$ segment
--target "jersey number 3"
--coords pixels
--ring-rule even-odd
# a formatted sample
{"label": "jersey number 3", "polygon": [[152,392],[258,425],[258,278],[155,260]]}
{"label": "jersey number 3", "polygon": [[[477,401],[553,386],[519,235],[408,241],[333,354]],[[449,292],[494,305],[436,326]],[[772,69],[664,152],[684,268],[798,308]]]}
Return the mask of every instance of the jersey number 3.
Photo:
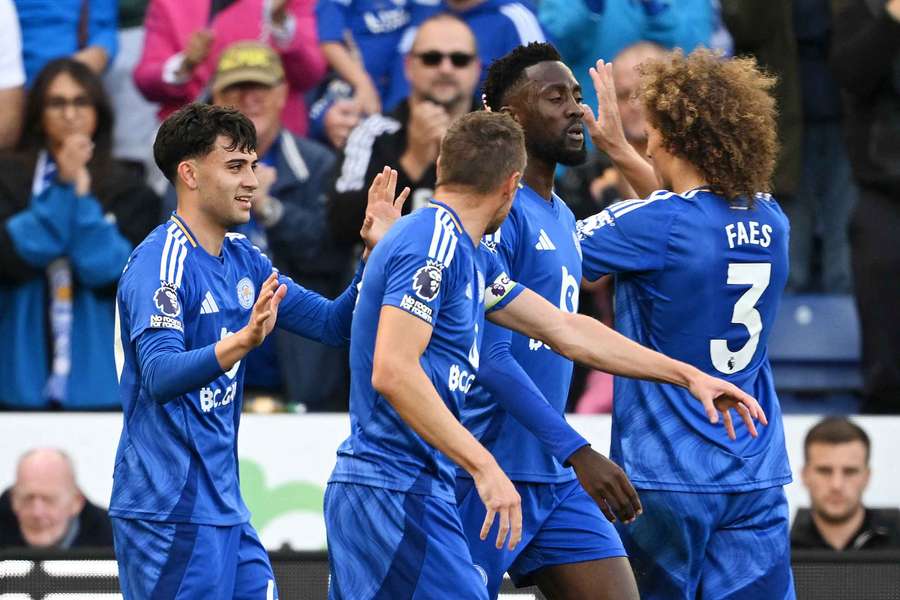
{"label": "jersey number 3", "polygon": [[713,365],[721,373],[732,374],[745,368],[750,362],[757,348],[762,327],[761,315],[754,307],[770,283],[771,263],[731,263],[728,268],[727,285],[752,286],[737,301],[734,306],[731,322],[745,326],[749,334],[749,338],[742,348],[736,351],[729,350],[727,339],[714,339],[710,341],[710,354]]}

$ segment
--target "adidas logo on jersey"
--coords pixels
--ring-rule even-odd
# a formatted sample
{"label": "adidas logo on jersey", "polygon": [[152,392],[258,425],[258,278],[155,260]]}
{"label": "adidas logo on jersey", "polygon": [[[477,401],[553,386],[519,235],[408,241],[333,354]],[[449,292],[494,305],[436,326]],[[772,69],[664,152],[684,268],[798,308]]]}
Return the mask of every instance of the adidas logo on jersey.
{"label": "adidas logo on jersey", "polygon": [[537,243],[535,245],[535,249],[543,251],[549,251],[556,250],[555,246],[552,242],[549,237],[543,229],[541,229],[539,234],[539,238]]}
{"label": "adidas logo on jersey", "polygon": [[203,301],[202,300],[200,315],[207,314],[215,313],[219,312],[219,308],[216,303],[210,291],[207,291]]}

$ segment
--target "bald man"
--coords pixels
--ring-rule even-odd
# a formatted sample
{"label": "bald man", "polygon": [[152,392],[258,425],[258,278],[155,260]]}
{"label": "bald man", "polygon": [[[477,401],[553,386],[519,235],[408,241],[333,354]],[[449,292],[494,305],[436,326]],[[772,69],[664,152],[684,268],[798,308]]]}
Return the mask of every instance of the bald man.
{"label": "bald man", "polygon": [[15,484],[0,497],[0,548],[11,547],[34,547],[67,549],[73,547],[100,547],[113,545],[110,522],[105,511],[87,501],[78,488],[71,460],[65,453],[56,449],[44,448],[31,450],[23,455],[18,462]]}

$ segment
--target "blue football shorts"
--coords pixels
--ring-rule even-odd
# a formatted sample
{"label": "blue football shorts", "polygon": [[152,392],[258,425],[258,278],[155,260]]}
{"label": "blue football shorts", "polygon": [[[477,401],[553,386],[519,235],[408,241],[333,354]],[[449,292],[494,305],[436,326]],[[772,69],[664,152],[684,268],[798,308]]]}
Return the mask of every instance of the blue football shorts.
{"label": "blue football shorts", "polygon": [[781,486],[760,490],[737,493],[697,493],[638,490],[644,512],[634,523],[617,526],[629,553],[642,600],[694,600],[698,598],[741,600],[779,600],[795,598],[790,559],[788,504]]}
{"label": "blue football shorts", "polygon": [[399,492],[360,484],[328,483],[324,502],[331,575],[329,600],[432,600],[438,598],[462,598],[476,600],[487,600],[487,589],[480,573],[474,566],[454,503],[432,496]]}
{"label": "blue football shorts", "polygon": [[249,523],[230,526],[199,525],[188,523],[172,523],[120,518],[112,518],[115,552],[119,567],[120,586],[125,600],[170,600],[174,599],[195,600],[199,598],[245,600],[278,600],[278,592],[268,555]]}
{"label": "blue football shorts", "polygon": [[486,511],[471,479],[462,477],[457,480],[457,500],[461,518],[473,560],[486,577],[490,599],[498,596],[504,573],[508,573],[518,588],[532,584],[531,575],[543,568],[556,565],[627,556],[615,529],[577,480],[561,483],[540,483],[514,482],[522,500],[523,534],[521,541],[512,552],[505,546],[501,551],[495,547],[497,524],[485,541],[479,538]]}

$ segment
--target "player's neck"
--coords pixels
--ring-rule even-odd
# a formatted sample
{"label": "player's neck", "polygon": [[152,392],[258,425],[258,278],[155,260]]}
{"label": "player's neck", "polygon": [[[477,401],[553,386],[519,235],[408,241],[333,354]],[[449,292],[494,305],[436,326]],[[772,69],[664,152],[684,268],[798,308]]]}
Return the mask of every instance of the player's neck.
{"label": "player's neck", "polygon": [[679,159],[675,159],[670,180],[672,184],[672,191],[678,194],[682,194],[691,190],[708,185],[707,181],[694,166],[686,161]]}
{"label": "player's neck", "polygon": [[830,546],[836,550],[843,550],[851,541],[854,535],[861,527],[865,518],[865,509],[861,504],[858,509],[852,516],[840,523],[834,523],[823,518],[813,509],[812,514],[813,520],[822,537]]}
{"label": "player's neck", "polygon": [[213,221],[203,214],[202,211],[186,206],[187,203],[179,203],[176,213],[186,224],[196,239],[197,243],[209,254],[214,257],[218,257],[221,252],[222,246],[227,230],[217,223]]}
{"label": "player's neck", "polygon": [[550,163],[528,154],[526,166],[522,181],[536,192],[536,193],[549,202],[551,198],[556,167],[556,163]]}

